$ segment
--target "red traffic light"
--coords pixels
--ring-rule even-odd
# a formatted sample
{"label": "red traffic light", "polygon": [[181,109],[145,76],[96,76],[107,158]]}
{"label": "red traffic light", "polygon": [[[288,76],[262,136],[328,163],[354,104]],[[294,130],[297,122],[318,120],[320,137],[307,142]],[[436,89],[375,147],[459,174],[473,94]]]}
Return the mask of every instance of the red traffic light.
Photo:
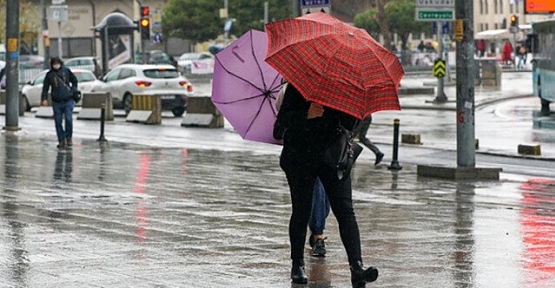
{"label": "red traffic light", "polygon": [[141,6],[140,9],[140,13],[141,17],[149,16],[149,7],[147,6]]}
{"label": "red traffic light", "polygon": [[140,26],[144,28],[146,28],[150,26],[150,19],[146,18],[142,18],[140,21]]}

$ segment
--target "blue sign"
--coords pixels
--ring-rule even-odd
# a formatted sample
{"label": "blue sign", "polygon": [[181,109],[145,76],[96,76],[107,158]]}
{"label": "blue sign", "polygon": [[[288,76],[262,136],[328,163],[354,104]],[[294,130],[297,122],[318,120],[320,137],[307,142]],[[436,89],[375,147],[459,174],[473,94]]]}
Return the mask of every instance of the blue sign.
{"label": "blue sign", "polygon": [[153,37],[153,42],[156,43],[161,43],[163,42],[163,38],[161,34],[160,33],[156,33]]}
{"label": "blue sign", "polygon": [[330,4],[330,0],[301,0],[301,5],[302,7],[319,6],[329,6]]}

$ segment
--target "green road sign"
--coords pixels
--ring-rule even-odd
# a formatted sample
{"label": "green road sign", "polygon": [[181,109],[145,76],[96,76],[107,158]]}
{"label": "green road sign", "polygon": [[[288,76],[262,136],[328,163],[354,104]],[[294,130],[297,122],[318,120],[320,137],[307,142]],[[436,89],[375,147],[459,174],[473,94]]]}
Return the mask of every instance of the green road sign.
{"label": "green road sign", "polygon": [[452,9],[440,10],[431,9],[425,8],[427,9],[417,9],[416,12],[416,20],[419,21],[450,21],[454,20],[454,10]]}

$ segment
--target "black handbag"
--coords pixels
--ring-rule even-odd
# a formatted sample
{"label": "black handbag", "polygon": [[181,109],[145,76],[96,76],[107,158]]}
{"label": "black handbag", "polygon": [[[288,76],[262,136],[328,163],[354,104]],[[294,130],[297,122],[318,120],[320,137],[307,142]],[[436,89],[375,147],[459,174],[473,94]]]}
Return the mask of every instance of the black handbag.
{"label": "black handbag", "polygon": [[81,92],[78,90],[74,90],[72,94],[72,98],[76,104],[81,100],[82,96]]}
{"label": "black handbag", "polygon": [[337,175],[339,180],[343,180],[350,174],[351,168],[364,148],[354,141],[354,133],[339,125],[338,130],[338,134],[336,138],[325,151],[324,156],[324,163],[337,169]]}

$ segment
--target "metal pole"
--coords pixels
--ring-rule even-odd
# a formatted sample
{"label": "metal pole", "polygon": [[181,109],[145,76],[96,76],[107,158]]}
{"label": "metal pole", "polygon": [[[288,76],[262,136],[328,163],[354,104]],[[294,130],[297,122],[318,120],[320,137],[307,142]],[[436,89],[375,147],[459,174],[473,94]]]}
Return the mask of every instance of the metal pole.
{"label": "metal pole", "polygon": [[44,61],[44,69],[49,69],[49,63],[48,59],[50,58],[50,39],[48,33],[48,24],[46,12],[46,6],[45,1],[47,0],[41,0],[41,11],[42,25],[43,37],[44,53],[44,57],[46,61]]}
{"label": "metal pole", "polygon": [[[438,51],[437,53],[440,60],[444,60],[443,55],[444,50],[443,39],[443,22],[438,20],[437,25],[437,35],[438,47]],[[444,77],[438,77],[438,82],[436,97],[434,101],[435,102],[439,103],[443,103],[447,101],[444,91]]]}
{"label": "metal pole", "polygon": [[474,81],[473,77],[475,72],[474,49],[473,12],[473,1],[455,0],[455,15],[457,23],[462,25],[463,29],[462,40],[458,40],[456,52],[456,79],[457,83],[456,88],[457,97],[456,101],[457,141],[457,165],[460,167],[475,167],[475,106],[475,98]]}
{"label": "metal pole", "polygon": [[[268,10],[269,8],[269,4],[266,0],[266,2],[264,2],[264,24],[268,23],[269,21],[269,14]],[[267,29],[265,28],[264,28],[265,30]]]}
{"label": "metal pole", "polygon": [[401,170],[402,166],[399,165],[398,161],[398,157],[399,137],[399,132],[400,120],[398,119],[394,119],[394,129],[393,154],[393,158],[391,164],[388,168],[390,170]]}
{"label": "metal pole", "polygon": [[102,104],[101,107],[101,118],[100,134],[99,138],[96,140],[101,142],[105,142],[108,140],[106,140],[104,135],[105,119],[105,109],[106,105],[104,104]]}
{"label": "metal pole", "polygon": [[300,0],[292,0],[292,17],[296,17],[300,16]]}
{"label": "metal pole", "polygon": [[62,34],[61,25],[61,21],[58,21],[58,32],[59,30],[58,37],[58,57],[62,58],[63,57],[62,52],[63,51],[62,46]]}
{"label": "metal pole", "polygon": [[6,4],[6,49],[7,54],[6,63],[6,93],[5,130],[18,130],[19,104],[19,73],[18,69],[19,63],[19,0],[8,0]]}

